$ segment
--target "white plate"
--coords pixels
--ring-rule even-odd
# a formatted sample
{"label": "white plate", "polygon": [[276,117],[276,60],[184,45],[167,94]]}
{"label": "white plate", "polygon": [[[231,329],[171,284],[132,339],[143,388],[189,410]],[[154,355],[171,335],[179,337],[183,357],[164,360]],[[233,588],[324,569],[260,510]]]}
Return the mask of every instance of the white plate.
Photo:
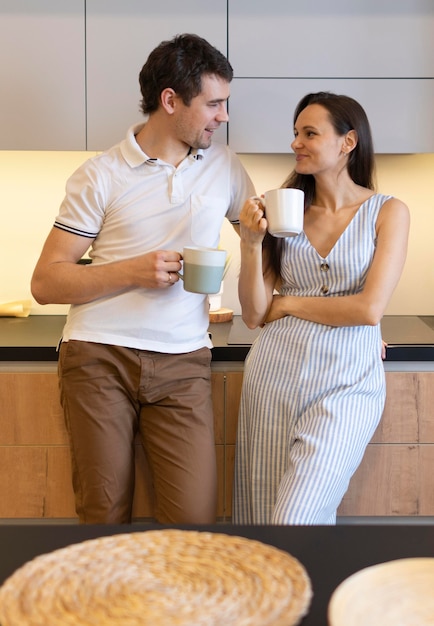
{"label": "white plate", "polygon": [[336,588],[330,600],[328,610],[329,626],[434,626],[434,558],[409,558],[387,562],[364,569],[347,578]]}

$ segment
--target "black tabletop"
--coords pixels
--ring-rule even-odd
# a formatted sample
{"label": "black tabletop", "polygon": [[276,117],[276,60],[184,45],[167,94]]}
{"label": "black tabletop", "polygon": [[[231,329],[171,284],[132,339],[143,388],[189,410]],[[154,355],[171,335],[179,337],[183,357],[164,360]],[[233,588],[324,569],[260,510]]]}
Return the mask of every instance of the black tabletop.
{"label": "black tabletop", "polygon": [[[314,593],[310,610],[300,626],[326,626],[328,602],[333,591],[343,580],[358,570],[379,563],[406,557],[434,556],[434,526],[426,525],[391,526],[385,525],[346,525],[330,527],[237,526],[223,524],[214,526],[184,526],[178,528],[210,531],[242,536],[261,541],[287,551],[300,560],[308,572],[311,579]],[[78,542],[103,536],[127,532],[139,532],[162,527],[146,524],[94,526],[66,525],[0,525],[0,584],[17,568],[35,556]]]}

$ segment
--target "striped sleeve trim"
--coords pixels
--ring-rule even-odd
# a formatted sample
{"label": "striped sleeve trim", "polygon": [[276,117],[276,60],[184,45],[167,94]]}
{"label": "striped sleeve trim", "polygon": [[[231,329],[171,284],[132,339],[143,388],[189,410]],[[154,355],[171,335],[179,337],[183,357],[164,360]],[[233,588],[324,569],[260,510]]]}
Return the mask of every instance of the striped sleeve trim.
{"label": "striped sleeve trim", "polygon": [[81,230],[61,223],[62,222],[55,221],[54,223],[54,227],[58,228],[67,232],[92,239],[94,239],[97,237],[98,233],[94,233]]}

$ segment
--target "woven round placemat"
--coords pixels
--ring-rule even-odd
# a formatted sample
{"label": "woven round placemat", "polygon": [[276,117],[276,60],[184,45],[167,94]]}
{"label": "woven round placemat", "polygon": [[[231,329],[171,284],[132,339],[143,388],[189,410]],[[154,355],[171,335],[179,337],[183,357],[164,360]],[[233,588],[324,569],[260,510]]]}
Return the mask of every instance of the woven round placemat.
{"label": "woven round placemat", "polygon": [[312,593],[309,576],[300,562],[286,552],[254,540],[218,533],[168,529],[110,536],[86,541],[37,557],[17,570],[0,588],[0,626],[115,626],[176,626],[291,626],[297,624],[308,610]]}

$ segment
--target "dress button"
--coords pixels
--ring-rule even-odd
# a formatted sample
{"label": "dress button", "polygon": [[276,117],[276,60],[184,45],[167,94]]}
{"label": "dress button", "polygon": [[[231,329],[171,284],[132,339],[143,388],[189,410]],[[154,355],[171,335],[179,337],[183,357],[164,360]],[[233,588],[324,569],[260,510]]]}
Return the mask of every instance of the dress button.
{"label": "dress button", "polygon": [[323,262],[324,263],[321,263],[320,267],[321,271],[326,272],[329,270],[329,265],[327,263]]}
{"label": "dress button", "polygon": [[325,285],[321,287],[321,293],[323,294],[327,294],[329,290],[329,287]]}

